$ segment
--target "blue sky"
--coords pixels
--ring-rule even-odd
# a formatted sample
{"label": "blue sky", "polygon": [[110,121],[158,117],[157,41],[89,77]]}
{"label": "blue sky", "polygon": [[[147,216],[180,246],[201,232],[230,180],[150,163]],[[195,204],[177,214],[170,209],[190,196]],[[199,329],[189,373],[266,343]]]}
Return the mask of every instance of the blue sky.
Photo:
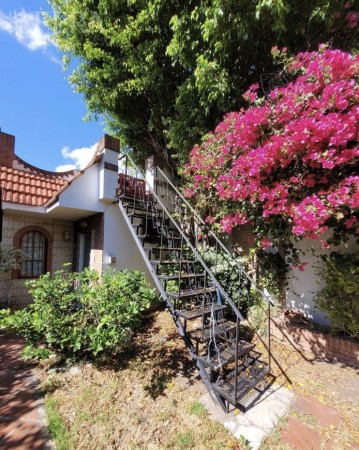
{"label": "blue sky", "polygon": [[2,131],[16,136],[16,153],[27,162],[47,170],[66,169],[73,164],[83,166],[91,156],[91,148],[103,135],[105,126],[102,120],[84,123],[83,118],[86,113],[86,106],[80,94],[74,93],[66,78],[70,74],[63,71],[61,65],[61,53],[48,40],[49,30],[42,26],[40,12],[51,10],[46,0],[0,0],[0,47],[1,51],[0,90],[0,126]]}

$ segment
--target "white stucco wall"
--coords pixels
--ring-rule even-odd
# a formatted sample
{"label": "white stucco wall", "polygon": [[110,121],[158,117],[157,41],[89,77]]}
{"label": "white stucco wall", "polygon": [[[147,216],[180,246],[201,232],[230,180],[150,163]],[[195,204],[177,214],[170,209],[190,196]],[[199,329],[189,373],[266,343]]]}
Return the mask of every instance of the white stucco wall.
{"label": "white stucco wall", "polygon": [[[319,270],[323,263],[319,255],[329,254],[328,250],[322,249],[319,242],[311,239],[306,239],[295,244],[298,249],[305,253],[301,257],[301,261],[308,263],[303,272],[292,266],[288,273],[287,279],[288,285],[286,293],[286,303],[288,308],[298,309],[304,312],[305,316],[320,324],[327,325],[330,323],[325,313],[316,309],[314,299],[317,292],[321,290],[325,286],[319,274]],[[333,247],[329,250],[346,254],[352,254],[359,251],[359,248],[354,239],[337,247]]]}
{"label": "white stucco wall", "polygon": [[102,212],[106,206],[99,201],[99,164],[97,163],[83,171],[85,172],[71,182],[70,186],[65,189],[60,195],[59,202],[59,206],[70,208],[79,208],[83,210],[98,212]]}
{"label": "white stucco wall", "polygon": [[[146,278],[154,288],[155,286],[152,277],[144,261],[135,241],[118,205],[114,204],[107,207],[104,213],[104,233],[103,256],[103,269],[110,268],[118,270],[126,269],[139,271],[145,273]],[[111,256],[116,258],[116,263],[112,264],[109,264],[109,257]]]}

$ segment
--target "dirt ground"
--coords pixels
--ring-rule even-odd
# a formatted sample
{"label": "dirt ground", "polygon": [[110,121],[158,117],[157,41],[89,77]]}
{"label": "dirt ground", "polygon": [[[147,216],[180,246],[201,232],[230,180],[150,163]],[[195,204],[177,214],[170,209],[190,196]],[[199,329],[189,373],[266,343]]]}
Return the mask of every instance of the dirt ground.
{"label": "dirt ground", "polygon": [[[147,317],[140,333],[135,336],[133,348],[112,366],[96,366],[90,363],[82,363],[70,368],[59,367],[53,359],[37,365],[36,370],[46,396],[56,403],[69,434],[68,449],[157,449],[227,449],[238,450],[250,448],[243,442],[236,441],[228,431],[220,425],[210,420],[198,400],[206,391],[195,370],[170,316],[166,311],[155,311]],[[309,395],[336,409],[341,417],[339,427],[324,428],[313,422],[311,417],[300,417],[301,421],[306,421],[321,432],[325,446],[329,441],[333,450],[359,448],[359,378],[357,369],[315,360],[308,355],[301,354],[279,342],[274,342],[272,350],[279,365],[273,364],[273,372],[278,377],[276,382],[292,389],[296,396]],[[289,445],[280,438],[290,416],[298,418],[296,411],[292,410],[287,418],[282,419],[277,428],[263,445],[261,449],[291,449]]]}

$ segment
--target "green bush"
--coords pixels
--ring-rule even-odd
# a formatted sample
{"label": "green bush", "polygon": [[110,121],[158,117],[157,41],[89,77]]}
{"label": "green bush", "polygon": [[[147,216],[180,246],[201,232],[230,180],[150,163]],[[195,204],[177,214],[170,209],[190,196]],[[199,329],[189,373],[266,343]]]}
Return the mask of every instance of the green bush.
{"label": "green bush", "polygon": [[0,274],[6,273],[20,268],[21,264],[25,257],[22,250],[4,246],[0,243]]}
{"label": "green bush", "polygon": [[258,254],[258,260],[260,284],[272,295],[279,301],[282,303],[284,302],[285,291],[284,290],[286,275],[286,268],[285,261],[278,252],[276,253],[266,252],[262,250]]}
{"label": "green bush", "polygon": [[[213,272],[219,282],[226,292],[237,305],[244,315],[246,313],[249,307],[261,300],[258,291],[253,287],[244,274],[240,272],[238,266],[233,258],[223,251],[216,251],[210,248],[205,250],[201,251],[201,255],[206,264]],[[246,261],[243,259],[238,258],[238,262],[247,270],[248,269],[245,265]]]}
{"label": "green bush", "polygon": [[142,314],[156,298],[154,290],[150,288],[142,274],[136,271],[107,272],[101,276],[94,271],[86,269],[81,273],[75,273],[64,270],[57,271],[53,276],[47,274],[34,281],[28,282],[29,291],[34,300],[27,310],[18,311],[11,315],[4,313],[1,320],[4,327],[21,333],[33,347],[43,346],[53,351],[58,352],[66,356],[77,357],[81,356],[104,357],[123,350],[130,341],[134,330],[139,326]]}
{"label": "green bush", "polygon": [[319,309],[326,312],[333,326],[347,333],[353,337],[359,337],[359,254],[349,255],[341,255],[337,253],[332,253],[330,257],[325,261],[322,271],[323,280],[326,285],[316,296],[316,304]]}

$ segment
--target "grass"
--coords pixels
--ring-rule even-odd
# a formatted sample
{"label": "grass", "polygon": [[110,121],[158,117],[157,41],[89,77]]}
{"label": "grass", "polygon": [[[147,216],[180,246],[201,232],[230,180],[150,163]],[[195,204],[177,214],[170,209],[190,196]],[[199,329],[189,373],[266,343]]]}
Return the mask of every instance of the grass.
{"label": "grass", "polygon": [[45,407],[47,415],[48,423],[48,429],[55,443],[57,450],[70,450],[72,447],[71,438],[70,440],[69,434],[62,417],[59,411],[59,407],[58,403],[55,399],[50,397],[45,400]]}
{"label": "grass", "polygon": [[51,431],[55,438],[66,432],[66,436],[56,450],[111,450],[147,449],[152,450],[181,450],[194,448],[200,450],[242,449],[235,439],[233,446],[227,447],[226,443],[233,440],[231,434],[222,426],[208,418],[205,410],[196,399],[207,391],[199,379],[187,351],[175,329],[170,315],[166,311],[153,313],[153,319],[149,318],[149,323],[135,338],[131,353],[123,354],[121,359],[106,365],[79,363],[75,376],[68,370],[56,372],[49,382],[45,362],[38,376],[50,387],[48,395],[57,414],[57,418],[62,427],[59,432]]}
{"label": "grass", "polygon": [[177,444],[179,450],[185,450],[191,448],[193,448],[195,444],[195,440],[192,436],[191,432],[187,431],[186,432],[180,433],[176,436],[176,440]]}
{"label": "grass", "polygon": [[196,401],[195,401],[188,405],[188,409],[189,413],[199,417],[204,417],[207,413],[205,409],[200,403],[197,399]]}
{"label": "grass", "polygon": [[[208,450],[242,450],[250,448],[244,439],[237,439],[220,424],[210,419],[205,410],[198,400],[206,391],[195,370],[186,349],[177,334],[170,316],[167,312],[155,312],[152,318],[135,337],[132,354],[125,354],[116,362],[110,365],[78,364],[79,373],[74,375],[65,370],[54,373],[44,385],[47,389],[46,407],[49,417],[50,429],[59,450],[128,450],[132,449],[155,450],[180,450],[185,449]],[[273,362],[273,370],[278,376],[277,382],[291,388],[296,395],[310,395],[337,409],[343,418],[337,429],[319,427],[311,416],[293,412],[289,413],[307,424],[319,430],[323,439],[331,442],[333,448],[352,448],[359,440],[359,402],[356,394],[359,388],[358,376],[356,370],[326,363],[316,363],[287,347],[273,341],[273,351],[292,384],[281,375]],[[285,429],[287,421],[284,417],[262,446],[260,450],[289,450],[288,446],[282,440],[281,431]],[[37,368],[39,378],[44,381],[49,378],[47,367]]]}

